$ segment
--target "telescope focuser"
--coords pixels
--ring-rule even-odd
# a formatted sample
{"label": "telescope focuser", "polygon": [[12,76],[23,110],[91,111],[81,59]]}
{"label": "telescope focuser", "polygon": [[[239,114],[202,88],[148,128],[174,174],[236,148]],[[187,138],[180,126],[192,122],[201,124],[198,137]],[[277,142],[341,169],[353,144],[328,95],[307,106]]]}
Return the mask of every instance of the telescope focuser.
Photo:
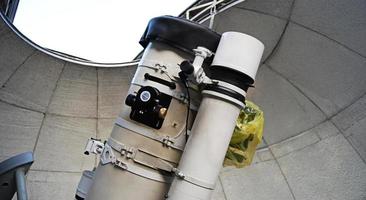
{"label": "telescope focuser", "polygon": [[171,101],[172,97],[160,92],[158,89],[150,86],[144,86],[146,87],[141,87],[138,91],[136,95],[132,94],[129,94],[126,99],[125,102],[126,105],[131,107],[131,111],[130,116],[131,119],[152,127],[156,129],[160,129],[162,125],[164,120]]}

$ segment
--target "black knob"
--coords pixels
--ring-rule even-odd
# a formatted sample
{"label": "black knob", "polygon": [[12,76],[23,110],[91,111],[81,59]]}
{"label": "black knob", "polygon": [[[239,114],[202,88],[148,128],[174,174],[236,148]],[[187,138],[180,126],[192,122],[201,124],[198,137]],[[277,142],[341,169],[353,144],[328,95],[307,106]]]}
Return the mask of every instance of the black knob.
{"label": "black knob", "polygon": [[131,107],[132,107],[136,100],[136,96],[132,94],[130,94],[126,97],[125,104],[127,105]]}
{"label": "black knob", "polygon": [[180,69],[186,74],[192,74],[194,71],[194,67],[191,62],[190,62],[186,60],[184,61],[180,64]]}

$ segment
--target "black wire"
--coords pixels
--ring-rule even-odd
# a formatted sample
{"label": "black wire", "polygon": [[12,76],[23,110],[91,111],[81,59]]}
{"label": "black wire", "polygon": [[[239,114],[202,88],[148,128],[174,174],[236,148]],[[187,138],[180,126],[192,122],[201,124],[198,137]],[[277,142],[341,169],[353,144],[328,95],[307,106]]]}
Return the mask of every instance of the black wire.
{"label": "black wire", "polygon": [[188,125],[189,121],[190,107],[190,95],[188,86],[187,81],[185,84],[187,92],[188,102],[187,110],[186,123],[186,143],[188,139]]}
{"label": "black wire", "polygon": [[190,94],[188,84],[186,78],[187,78],[185,74],[182,71],[181,73],[180,71],[179,76],[182,82],[186,89],[187,93],[188,106],[187,107],[186,124],[185,130],[186,138],[186,143],[188,139],[188,125],[189,121],[190,107]]}

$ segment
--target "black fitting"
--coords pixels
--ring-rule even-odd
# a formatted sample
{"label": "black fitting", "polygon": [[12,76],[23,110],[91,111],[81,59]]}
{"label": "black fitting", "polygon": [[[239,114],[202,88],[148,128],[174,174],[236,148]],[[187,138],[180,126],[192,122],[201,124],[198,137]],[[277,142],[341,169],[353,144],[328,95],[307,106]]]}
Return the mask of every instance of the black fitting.
{"label": "black fitting", "polygon": [[186,60],[185,60],[179,65],[181,70],[182,71],[186,74],[189,75],[193,73],[194,71],[194,67],[190,61]]}

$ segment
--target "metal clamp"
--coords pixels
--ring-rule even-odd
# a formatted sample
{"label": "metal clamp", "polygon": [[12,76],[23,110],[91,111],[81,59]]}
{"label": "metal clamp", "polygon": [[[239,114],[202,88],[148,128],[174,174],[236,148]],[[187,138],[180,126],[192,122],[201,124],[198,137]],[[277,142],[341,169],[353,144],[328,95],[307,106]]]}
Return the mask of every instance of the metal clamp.
{"label": "metal clamp", "polygon": [[[107,144],[102,143],[101,141],[93,138],[89,139],[86,145],[84,153],[88,155],[91,153],[96,154],[100,154],[100,162],[104,165],[110,163],[114,164],[115,166],[125,170],[127,169],[127,165],[125,164],[121,161],[117,159],[113,152],[112,147]],[[131,156],[136,154],[135,152],[134,154],[134,149],[128,148],[129,149],[123,148],[121,148],[121,152],[122,156],[126,154],[126,157],[131,157]],[[124,154],[122,154],[123,151]]]}
{"label": "metal clamp", "polygon": [[161,64],[157,63],[156,65],[155,63],[155,67],[154,65],[155,69],[159,70],[164,73],[167,72],[167,66],[166,66],[163,64]]}
{"label": "metal clamp", "polygon": [[126,156],[128,159],[132,159],[136,156],[137,150],[135,148],[131,147],[130,147],[124,151],[126,151]]}
{"label": "metal clamp", "polygon": [[97,154],[97,155],[102,153],[102,152],[104,148],[104,143],[97,139],[91,138],[92,139],[88,139],[84,152],[85,155],[89,155],[90,153]]}
{"label": "metal clamp", "polygon": [[100,156],[100,160],[103,165],[111,163],[114,163],[116,159],[116,158],[111,147],[107,143],[104,147],[103,151]]}
{"label": "metal clamp", "polygon": [[128,169],[127,164],[124,163],[120,160],[116,158],[113,152],[111,147],[107,144],[106,144],[104,149],[101,155],[101,156],[100,160],[103,165],[111,163],[112,164],[116,167],[117,167],[123,170],[127,170]]}
{"label": "metal clamp", "polygon": [[175,175],[176,176],[180,179],[184,179],[185,177],[185,176],[182,171],[181,171],[177,168],[173,168],[172,171]]}
{"label": "metal clamp", "polygon": [[123,170],[127,170],[128,169],[127,164],[126,164],[121,161],[117,159],[116,158],[115,163],[113,163],[115,167],[117,167]]}
{"label": "metal clamp", "polygon": [[173,168],[172,171],[173,174],[179,179],[187,182],[198,186],[206,189],[213,190],[215,189],[215,184],[208,183],[204,181],[198,179],[187,175],[182,172],[182,171],[177,168]]}
{"label": "metal clamp", "polygon": [[165,136],[162,140],[163,145],[167,147],[173,147],[174,143],[174,141],[170,139],[170,137],[169,136]]}

